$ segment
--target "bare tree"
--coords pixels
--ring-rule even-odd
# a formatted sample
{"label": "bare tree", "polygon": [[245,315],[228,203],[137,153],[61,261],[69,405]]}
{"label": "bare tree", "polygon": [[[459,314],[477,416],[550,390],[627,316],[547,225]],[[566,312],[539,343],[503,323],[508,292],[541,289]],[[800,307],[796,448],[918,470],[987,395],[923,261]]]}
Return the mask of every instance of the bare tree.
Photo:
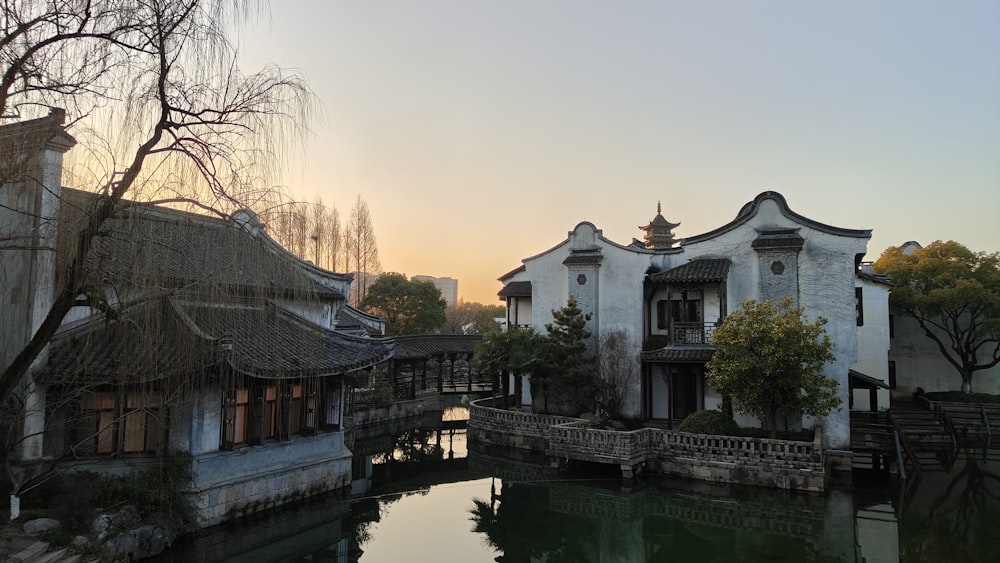
{"label": "bare tree", "polygon": [[367,288],[381,271],[381,268],[375,234],[370,211],[366,202],[358,195],[344,232],[346,271],[353,271],[356,275],[351,298],[352,303],[356,305],[363,301],[367,293]]}
{"label": "bare tree", "polygon": [[[82,158],[70,173],[73,183],[98,193],[81,215],[85,218],[68,238],[66,260],[60,261],[53,303],[26,344],[0,375],[0,397],[8,397],[59,327],[69,310],[86,291],[84,262],[106,221],[117,214],[126,197],[186,204],[223,215],[237,207],[258,205],[270,199],[272,179],[286,155],[286,143],[309,119],[311,96],[302,79],[273,67],[247,76],[240,71],[230,33],[252,13],[257,3],[238,0],[9,0],[0,4],[0,117],[29,118],[50,107],[66,107]],[[39,147],[23,146],[3,155],[10,158],[1,168],[0,187],[30,181],[21,175]],[[37,139],[42,146],[51,139]]]}
{"label": "bare tree", "polygon": [[336,207],[327,207],[320,197],[312,203],[293,201],[286,201],[266,210],[261,213],[261,218],[268,227],[269,234],[278,243],[300,258],[311,261],[318,266],[333,271],[342,266],[343,238],[343,230],[339,212]]}
{"label": "bare tree", "polygon": [[600,374],[605,386],[606,404],[606,409],[611,416],[618,417],[623,415],[626,406],[624,402],[629,393],[638,372],[639,360],[637,349],[626,332],[620,330],[605,331],[600,336],[598,359]]}

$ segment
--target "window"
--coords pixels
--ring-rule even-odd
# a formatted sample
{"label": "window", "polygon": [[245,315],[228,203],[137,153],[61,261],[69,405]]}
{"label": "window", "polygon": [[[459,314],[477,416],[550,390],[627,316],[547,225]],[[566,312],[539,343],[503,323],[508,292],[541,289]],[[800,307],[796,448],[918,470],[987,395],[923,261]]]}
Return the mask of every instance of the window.
{"label": "window", "polygon": [[889,334],[890,338],[894,338],[895,334],[893,333],[895,332],[894,327],[894,315],[890,314],[888,319],[889,323]]}
{"label": "window", "polygon": [[888,371],[889,385],[890,389],[897,389],[896,380],[896,365],[895,361],[891,360],[888,363]]}
{"label": "window", "polygon": [[[81,429],[85,434],[81,436],[80,445],[84,451],[102,454],[112,453],[114,449],[114,434],[115,400],[113,393],[92,393],[85,397],[83,406],[84,412],[84,423]],[[90,443],[85,445],[85,441]]]}
{"label": "window", "polygon": [[857,326],[864,326],[863,294],[863,287],[855,287],[856,320]]}
{"label": "window", "polygon": [[320,380],[316,378],[301,380],[264,381],[253,380],[248,384],[239,382],[231,383],[223,395],[223,422],[220,448],[229,450],[241,444],[254,445],[271,440],[287,440],[293,435],[315,435],[319,405]]}
{"label": "window", "polygon": [[657,328],[664,329],[669,327],[669,322],[668,311],[669,301],[665,300],[659,300],[657,303]]}
{"label": "window", "polygon": [[325,410],[323,419],[324,428],[329,429],[340,429],[342,412],[342,402],[341,387],[338,385],[327,385],[324,398]]}
{"label": "window", "polygon": [[156,391],[129,392],[122,395],[110,392],[87,393],[81,402],[80,416],[73,431],[68,433],[72,438],[69,447],[82,454],[151,453],[161,451],[167,442],[168,422],[168,410],[162,403],[162,394]]}
{"label": "window", "polygon": [[223,426],[222,449],[231,449],[236,445],[247,444],[247,423],[249,408],[249,390],[245,387],[234,387],[224,391],[223,402]]}
{"label": "window", "polygon": [[702,321],[701,291],[682,291],[673,293],[671,303],[671,320],[674,322],[683,322],[696,323]]}
{"label": "window", "polygon": [[122,450],[126,453],[153,452],[159,451],[165,445],[165,435],[167,427],[160,393],[156,392],[128,394],[125,399],[123,445]]}

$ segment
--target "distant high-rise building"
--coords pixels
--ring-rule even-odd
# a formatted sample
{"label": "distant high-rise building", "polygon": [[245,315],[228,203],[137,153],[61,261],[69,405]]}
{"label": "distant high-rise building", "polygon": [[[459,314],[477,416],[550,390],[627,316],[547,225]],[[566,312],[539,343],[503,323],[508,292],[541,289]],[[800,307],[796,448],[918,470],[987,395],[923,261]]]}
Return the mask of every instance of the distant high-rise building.
{"label": "distant high-rise building", "polygon": [[411,279],[416,280],[432,282],[441,292],[446,301],[448,306],[455,306],[458,302],[458,280],[450,277],[438,277],[423,275],[414,275]]}

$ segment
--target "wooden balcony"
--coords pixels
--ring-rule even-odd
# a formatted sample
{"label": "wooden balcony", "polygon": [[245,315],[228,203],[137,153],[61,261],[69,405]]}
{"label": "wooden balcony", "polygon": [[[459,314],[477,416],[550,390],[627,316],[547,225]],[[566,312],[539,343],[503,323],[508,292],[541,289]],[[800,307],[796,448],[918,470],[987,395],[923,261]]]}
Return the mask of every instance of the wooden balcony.
{"label": "wooden balcony", "polygon": [[671,345],[684,346],[688,345],[695,346],[699,346],[712,345],[712,336],[716,328],[716,323],[706,323],[672,322],[670,329],[670,339]]}

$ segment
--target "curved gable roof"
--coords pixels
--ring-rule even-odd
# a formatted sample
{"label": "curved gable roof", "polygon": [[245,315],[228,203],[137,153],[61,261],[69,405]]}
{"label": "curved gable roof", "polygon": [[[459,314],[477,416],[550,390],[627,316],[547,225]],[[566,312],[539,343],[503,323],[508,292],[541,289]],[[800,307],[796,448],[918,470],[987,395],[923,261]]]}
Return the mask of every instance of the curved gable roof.
{"label": "curved gable roof", "polygon": [[[346,299],[339,286],[348,286],[352,276],[326,271],[293,255],[268,236],[261,228],[249,228],[237,222],[190,213],[146,203],[123,201],[122,208],[103,224],[85,261],[89,284],[96,287],[107,280],[119,286],[182,288],[217,288],[246,290],[267,295],[306,295],[331,299]],[[64,187],[62,213],[70,226],[84,216],[95,194]],[[71,248],[73,229],[63,229],[60,234],[60,248]],[[60,252],[59,261],[71,258],[69,252]]]}
{"label": "curved gable roof", "polygon": [[815,230],[836,236],[856,238],[871,238],[872,229],[848,229],[825,224],[806,217],[795,212],[790,209],[784,197],[780,193],[773,191],[765,191],[756,196],[753,200],[742,207],[734,220],[727,224],[705,233],[681,239],[679,245],[683,245],[709,240],[731,231],[746,223],[756,215],[765,200],[770,200],[776,203],[781,214],[791,220]]}

